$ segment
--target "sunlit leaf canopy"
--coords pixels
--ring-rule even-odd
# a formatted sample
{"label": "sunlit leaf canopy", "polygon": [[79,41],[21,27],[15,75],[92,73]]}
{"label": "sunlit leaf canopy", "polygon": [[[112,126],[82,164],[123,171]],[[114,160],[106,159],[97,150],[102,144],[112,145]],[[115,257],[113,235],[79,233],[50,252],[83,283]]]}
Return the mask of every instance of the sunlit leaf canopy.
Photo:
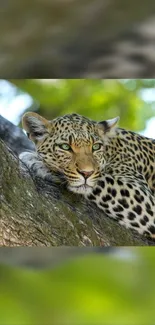
{"label": "sunlit leaf canopy", "polygon": [[0,304],[1,308],[0,317],[0,324],[14,325],[15,324],[25,325],[32,324],[36,325],[40,324],[67,325],[123,325],[153,325],[155,316],[155,285],[154,281],[155,267],[155,248],[132,248],[133,258],[124,259],[113,256],[107,256],[94,254],[83,257],[73,258],[56,267],[42,271],[35,271],[3,265],[0,266]]}
{"label": "sunlit leaf canopy", "polygon": [[33,104],[26,110],[34,110],[45,117],[51,119],[64,114],[76,112],[96,120],[102,120],[115,117],[116,115],[121,117],[119,126],[137,131],[145,130],[146,125],[146,121],[155,115],[155,79],[128,80],[130,79],[114,80],[78,79],[50,80],[27,79],[18,79],[9,81],[14,85],[17,86],[17,94],[22,91],[28,93],[33,99]]}

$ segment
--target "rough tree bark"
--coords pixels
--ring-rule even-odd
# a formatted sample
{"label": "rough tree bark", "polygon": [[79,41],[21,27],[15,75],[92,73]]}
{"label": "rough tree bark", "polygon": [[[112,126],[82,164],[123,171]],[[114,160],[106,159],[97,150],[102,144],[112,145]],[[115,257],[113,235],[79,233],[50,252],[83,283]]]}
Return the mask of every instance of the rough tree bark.
{"label": "rough tree bark", "polygon": [[[1,162],[0,175],[0,184],[1,188],[0,197],[1,201],[0,212],[0,246],[58,246],[62,245],[73,246],[114,246],[145,245],[153,245],[153,242],[145,239],[119,225],[114,221],[104,215],[101,211],[92,204],[86,201],[83,197],[69,192],[60,186],[49,183],[33,177],[24,165],[20,163],[16,153],[22,150],[22,145],[25,150],[26,142],[29,149],[31,146],[29,141],[19,128],[16,127],[1,117],[3,128],[3,141],[0,141],[0,158]],[[4,131],[10,127],[10,134]],[[5,144],[12,145],[10,150]],[[8,139],[14,138],[14,142]],[[21,144],[19,135],[21,133]]]}
{"label": "rough tree bark", "polygon": [[1,1],[0,22],[0,70],[2,78],[38,78],[93,77],[114,78],[149,77],[154,76],[155,72],[154,45],[155,35],[154,31],[155,25],[155,1],[151,0],[143,1],[139,0],[135,1],[113,0],[47,0],[26,0],[8,0]]}

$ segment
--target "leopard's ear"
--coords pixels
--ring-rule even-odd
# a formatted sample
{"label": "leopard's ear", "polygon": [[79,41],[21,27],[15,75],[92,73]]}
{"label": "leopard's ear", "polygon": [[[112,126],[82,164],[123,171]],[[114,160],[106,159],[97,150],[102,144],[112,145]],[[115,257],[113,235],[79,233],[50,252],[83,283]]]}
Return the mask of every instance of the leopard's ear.
{"label": "leopard's ear", "polygon": [[49,128],[51,127],[50,121],[47,120],[38,114],[33,112],[29,112],[25,113],[22,119],[22,125],[24,130],[26,131],[29,138],[31,140],[37,144],[37,142],[42,140],[49,132]]}
{"label": "leopard's ear", "polygon": [[118,117],[115,118],[103,121],[97,123],[98,129],[102,136],[105,135],[109,136],[109,137],[113,135],[114,135],[115,128],[120,118]]}

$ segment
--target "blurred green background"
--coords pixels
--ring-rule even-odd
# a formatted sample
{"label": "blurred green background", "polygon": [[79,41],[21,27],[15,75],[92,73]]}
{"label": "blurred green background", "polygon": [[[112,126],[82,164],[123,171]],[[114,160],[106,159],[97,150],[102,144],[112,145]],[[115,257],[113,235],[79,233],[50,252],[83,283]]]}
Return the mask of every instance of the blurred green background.
{"label": "blurred green background", "polygon": [[120,115],[120,126],[126,128],[143,133],[151,137],[155,137],[155,130],[154,126],[155,118],[155,79],[143,79],[139,80],[121,79],[102,80],[94,79],[65,79],[61,80],[51,79],[17,79],[13,80],[0,80],[0,114],[12,121],[16,124],[20,123],[21,114],[27,110],[34,110],[48,119],[56,118],[56,116],[74,112],[81,114],[96,120],[102,120],[114,117]]}
{"label": "blurred green background", "polygon": [[94,253],[79,257],[72,258],[57,266],[41,270],[30,270],[25,267],[13,267],[0,263],[0,325],[45,325],[49,324],[56,325],[139,325],[153,325],[155,317],[155,285],[154,281],[155,267],[155,248],[143,248],[128,248],[129,254],[113,254],[107,255]]}

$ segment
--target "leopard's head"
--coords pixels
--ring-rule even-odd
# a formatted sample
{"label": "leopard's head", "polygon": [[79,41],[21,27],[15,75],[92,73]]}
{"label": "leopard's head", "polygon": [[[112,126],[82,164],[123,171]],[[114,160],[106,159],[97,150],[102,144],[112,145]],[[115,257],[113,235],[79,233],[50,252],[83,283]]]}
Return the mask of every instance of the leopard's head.
{"label": "leopard's head", "polygon": [[109,138],[110,137],[119,118],[118,117],[113,119],[100,122],[96,122],[77,114],[70,114],[49,121],[35,113],[29,112],[23,116],[23,127],[28,134],[30,139],[36,144],[36,149],[49,169],[63,174],[67,183],[67,188],[74,192],[81,193],[91,192],[98,179],[105,164],[105,159],[104,150]]}

